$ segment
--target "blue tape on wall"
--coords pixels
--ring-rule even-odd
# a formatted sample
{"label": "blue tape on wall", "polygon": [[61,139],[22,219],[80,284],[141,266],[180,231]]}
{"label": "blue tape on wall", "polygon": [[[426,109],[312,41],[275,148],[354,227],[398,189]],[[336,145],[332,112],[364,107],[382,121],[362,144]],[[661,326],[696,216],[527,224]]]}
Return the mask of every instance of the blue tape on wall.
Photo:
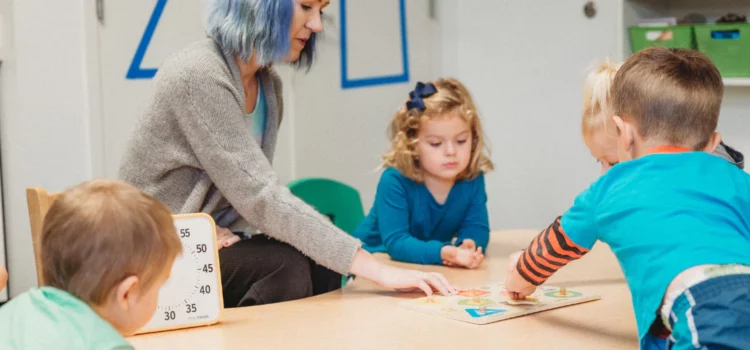
{"label": "blue tape on wall", "polygon": [[142,68],[141,65],[146,52],[158,23],[168,0],[158,0],[141,39],[126,75],[126,79],[150,79],[154,77],[157,71],[157,68]]}
{"label": "blue tape on wall", "polygon": [[343,89],[363,87],[408,82],[409,78],[408,49],[407,42],[406,21],[405,0],[399,0],[401,42],[402,60],[402,69],[403,73],[399,75],[394,75],[353,79],[348,79],[347,46],[347,33],[346,10],[347,0],[340,0],[340,14],[341,66],[341,84]]}

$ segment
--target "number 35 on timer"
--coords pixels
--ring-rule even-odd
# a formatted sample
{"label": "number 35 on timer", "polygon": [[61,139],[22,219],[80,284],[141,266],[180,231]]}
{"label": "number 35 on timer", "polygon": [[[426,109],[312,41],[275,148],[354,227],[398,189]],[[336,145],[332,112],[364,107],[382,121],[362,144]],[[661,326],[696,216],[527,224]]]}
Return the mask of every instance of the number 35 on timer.
{"label": "number 35 on timer", "polygon": [[174,215],[174,223],[183,247],[183,253],[176,258],[170,277],[159,291],[159,298],[156,312],[152,318],[138,333],[145,333],[200,326],[210,325],[218,322],[223,307],[223,303],[215,229],[215,224],[212,218],[205,214],[187,214],[183,215]]}

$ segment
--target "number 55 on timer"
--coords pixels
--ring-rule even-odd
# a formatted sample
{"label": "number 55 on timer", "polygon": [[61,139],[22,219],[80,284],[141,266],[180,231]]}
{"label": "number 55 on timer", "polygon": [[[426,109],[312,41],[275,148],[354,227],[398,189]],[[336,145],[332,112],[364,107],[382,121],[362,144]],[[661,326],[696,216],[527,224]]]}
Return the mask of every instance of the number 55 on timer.
{"label": "number 55 on timer", "polygon": [[160,290],[157,310],[153,317],[143,328],[139,330],[137,334],[216,324],[219,320],[223,306],[223,301],[220,277],[219,262],[214,221],[209,215],[203,214],[173,215],[176,229],[183,246],[183,253],[177,257],[172,268],[170,277]]}

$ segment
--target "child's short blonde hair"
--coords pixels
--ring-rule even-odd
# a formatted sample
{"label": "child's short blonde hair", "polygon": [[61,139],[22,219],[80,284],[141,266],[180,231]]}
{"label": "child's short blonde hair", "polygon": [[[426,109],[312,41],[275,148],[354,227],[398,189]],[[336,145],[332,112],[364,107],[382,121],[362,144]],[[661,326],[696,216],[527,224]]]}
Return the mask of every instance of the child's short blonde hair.
{"label": "child's short blonde hair", "polygon": [[393,117],[389,127],[389,136],[392,142],[390,150],[383,157],[383,166],[397,169],[405,176],[417,182],[423,182],[423,175],[420,168],[416,150],[418,132],[422,123],[432,118],[443,116],[456,110],[470,126],[472,133],[472,142],[470,162],[466,169],[458,175],[456,180],[472,179],[481,173],[493,170],[493,165],[489,156],[489,150],[484,141],[484,135],[479,116],[469,91],[458,80],[451,78],[445,78],[432,82],[438,92],[423,99],[425,110],[416,108],[408,109],[404,104]]}
{"label": "child's short blonde hair", "polygon": [[41,250],[43,277],[45,284],[68,292],[90,304],[101,305],[117,285],[129,276],[138,276],[142,289],[148,289],[162,276],[166,274],[176,256],[182,252],[182,246],[175,229],[170,211],[164,204],[126,183],[114,180],[93,180],[64,191],[53,203],[45,217],[41,239]]}
{"label": "child's short blonde hair", "polygon": [[707,145],[716,129],[723,95],[723,82],[719,71],[709,58],[697,51],[685,49],[667,49],[659,47],[651,47],[633,54],[623,65],[616,75],[612,88],[614,113],[625,120],[630,119],[636,123],[640,136],[647,140],[655,140],[673,145],[688,147],[697,150],[702,149]]}
{"label": "child's short blonde hair", "polygon": [[[606,131],[609,125],[614,125],[611,119],[614,114],[612,106],[612,98],[611,89],[616,73],[622,64],[613,64],[610,59],[607,59],[593,68],[589,73],[584,83],[583,92],[582,127],[582,133],[584,137],[589,137],[596,131],[602,129]],[[613,131],[613,136],[617,135]]]}

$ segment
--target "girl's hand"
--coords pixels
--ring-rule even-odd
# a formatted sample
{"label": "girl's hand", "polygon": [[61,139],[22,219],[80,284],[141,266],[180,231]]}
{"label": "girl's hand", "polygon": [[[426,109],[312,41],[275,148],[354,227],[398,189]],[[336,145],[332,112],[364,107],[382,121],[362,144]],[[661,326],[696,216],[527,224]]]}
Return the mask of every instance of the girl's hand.
{"label": "girl's hand", "polygon": [[448,246],[444,246],[441,251],[441,255],[444,265],[449,266],[454,266],[463,267],[471,269],[475,269],[480,265],[484,258],[481,247],[474,249],[462,248],[463,244],[461,247]]}

